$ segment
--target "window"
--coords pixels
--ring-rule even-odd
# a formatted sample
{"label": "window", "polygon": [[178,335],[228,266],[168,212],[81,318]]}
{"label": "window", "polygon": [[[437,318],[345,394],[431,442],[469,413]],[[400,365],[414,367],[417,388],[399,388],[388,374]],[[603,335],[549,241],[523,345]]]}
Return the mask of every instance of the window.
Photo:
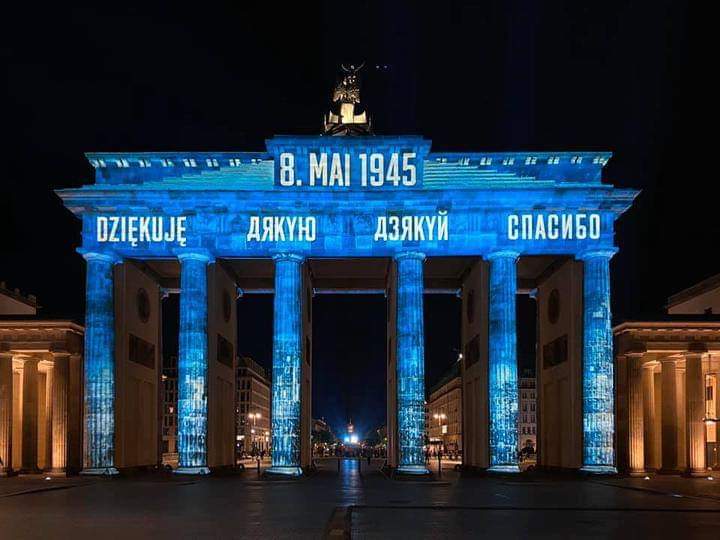
{"label": "window", "polygon": [[537,162],[537,157],[532,156],[528,156],[525,161],[525,165],[535,165]]}
{"label": "window", "polygon": [[191,158],[184,158],[183,161],[184,166],[187,167],[191,167],[193,168],[197,166],[195,159]]}
{"label": "window", "polygon": [[574,164],[578,164],[582,163],[582,156],[573,156],[571,159],[571,163]]}
{"label": "window", "polygon": [[217,159],[213,158],[207,158],[206,161],[206,165],[209,167],[218,167],[219,165]]}
{"label": "window", "polygon": [[163,158],[165,159],[161,159],[161,165],[164,167],[170,167],[174,166],[172,160]]}
{"label": "window", "polygon": [[502,164],[506,166],[510,165],[514,165],[514,158],[504,158],[502,162]]}
{"label": "window", "polygon": [[492,163],[492,158],[488,157],[482,157],[480,160],[480,165],[491,165]]}
{"label": "window", "polygon": [[237,158],[231,158],[229,161],[229,165],[232,167],[237,167],[241,166],[241,160]]}
{"label": "window", "polygon": [[547,161],[548,164],[559,164],[560,159],[559,156],[550,156]]}
{"label": "window", "polygon": [[147,168],[151,166],[151,164],[150,160],[146,159],[141,159],[137,161],[139,162],[138,163],[141,168]]}
{"label": "window", "polygon": [[128,168],[129,166],[129,161],[128,163],[127,159],[116,159],[115,162],[118,168]]}

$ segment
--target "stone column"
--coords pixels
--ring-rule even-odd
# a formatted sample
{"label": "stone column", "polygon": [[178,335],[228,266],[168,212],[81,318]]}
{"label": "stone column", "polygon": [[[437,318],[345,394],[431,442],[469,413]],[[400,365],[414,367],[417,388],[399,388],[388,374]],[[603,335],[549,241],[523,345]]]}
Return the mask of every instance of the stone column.
{"label": "stone column", "polygon": [[655,431],[656,416],[655,413],[655,398],[654,369],[657,364],[656,362],[647,362],[642,366],[643,402],[643,416],[644,444],[645,467],[651,469],[657,469],[660,467],[656,449],[657,445],[656,440],[657,435]]}
{"label": "stone column", "polygon": [[706,427],[703,420],[705,413],[705,383],[702,366],[702,359],[703,353],[699,351],[692,351],[685,354],[686,364],[686,390],[687,454],[688,458],[687,471],[691,476],[706,476]]}
{"label": "stone column", "polygon": [[424,369],[423,266],[425,255],[417,252],[404,252],[396,255],[397,291],[396,325],[397,333],[397,406],[399,457],[397,472],[403,474],[430,474],[425,464],[425,398]]}
{"label": "stone column", "polygon": [[272,399],[272,466],[266,471],[270,474],[297,476],[302,474],[300,463],[301,442],[300,437],[301,403],[302,323],[302,268],[303,258],[297,255],[283,253],[273,257],[275,264],[274,329],[273,342]]}
{"label": "stone column", "polygon": [[628,401],[628,428],[629,472],[631,476],[641,476],[645,474],[644,416],[642,366],[643,353],[626,353],[628,364],[628,377],[627,381]]}
{"label": "stone column", "polygon": [[54,363],[52,381],[52,420],[52,436],[51,467],[53,472],[64,472],[67,465],[68,413],[68,386],[69,354],[63,354],[55,353],[54,358]]}
{"label": "stone column", "polygon": [[676,358],[664,358],[661,360],[662,368],[662,412],[661,416],[662,428],[661,440],[662,448],[662,461],[661,472],[668,473],[674,473],[678,471],[679,462],[678,457],[678,419]]}
{"label": "stone column", "polygon": [[23,387],[22,416],[22,455],[21,470],[25,473],[34,473],[39,472],[38,463],[38,410],[39,406],[38,377],[38,366],[39,360],[35,358],[25,358],[23,364],[23,370],[22,383]]}
{"label": "stone column", "polygon": [[610,274],[609,263],[616,250],[610,249],[585,252],[578,257],[584,261],[583,308],[584,339],[583,350],[583,471],[595,473],[616,473],[614,443],[614,391],[613,338],[611,322],[610,289]]}
{"label": "stone column", "polygon": [[175,472],[179,474],[206,474],[210,472],[207,466],[208,452],[207,442],[208,428],[208,338],[207,334],[208,302],[207,290],[208,286],[207,267],[214,259],[209,253],[202,251],[183,252],[178,255],[181,267],[180,317],[178,371],[178,443],[179,465]]}
{"label": "stone column", "polygon": [[84,462],[82,474],[117,474],[114,461],[115,453],[115,339],[114,290],[113,267],[119,261],[114,255],[106,253],[83,252],[87,263],[86,292],[85,364],[84,377],[85,397]]}
{"label": "stone column", "polygon": [[517,366],[516,305],[517,283],[516,264],[519,254],[511,251],[501,251],[489,255],[489,363],[488,374],[489,400],[490,470],[501,472],[519,472],[518,461],[518,444],[517,421],[519,403]]}
{"label": "stone column", "polygon": [[13,386],[12,355],[9,353],[0,353],[0,476],[6,476],[11,475],[13,471],[12,454],[12,427],[13,405]]}

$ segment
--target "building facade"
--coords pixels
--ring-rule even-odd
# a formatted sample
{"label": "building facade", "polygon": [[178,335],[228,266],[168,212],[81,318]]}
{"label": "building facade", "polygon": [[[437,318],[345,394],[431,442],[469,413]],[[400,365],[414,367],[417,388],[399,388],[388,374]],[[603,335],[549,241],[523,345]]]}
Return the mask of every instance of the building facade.
{"label": "building facade", "polygon": [[426,406],[426,423],[430,447],[445,454],[462,455],[462,428],[463,424],[462,409],[462,387],[459,362],[456,362],[429,391]]}
{"label": "building facade", "polygon": [[0,476],[43,471],[61,473],[79,472],[83,466],[83,327],[71,321],[61,320],[45,320],[37,317],[37,303],[34,297],[25,297],[17,291],[8,291],[3,285],[0,289]]}
{"label": "building facade", "polygon": [[268,378],[265,369],[252,359],[248,357],[239,357],[237,368],[237,411],[236,422],[237,426],[236,445],[236,451],[238,455],[248,454],[267,453],[270,449],[271,410],[271,383]]}
{"label": "building facade", "polygon": [[520,392],[519,401],[518,426],[518,450],[521,451],[528,448],[532,448],[534,453],[537,448],[537,417],[536,380],[531,371],[527,371],[519,378],[519,388]]}

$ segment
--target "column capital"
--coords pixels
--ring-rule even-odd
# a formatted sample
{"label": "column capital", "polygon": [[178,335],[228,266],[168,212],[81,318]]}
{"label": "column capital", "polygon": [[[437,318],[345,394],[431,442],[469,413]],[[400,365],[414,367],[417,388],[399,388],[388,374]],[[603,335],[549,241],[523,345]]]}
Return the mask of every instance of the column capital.
{"label": "column capital", "polygon": [[195,260],[208,263],[211,263],[215,261],[215,257],[213,253],[206,249],[197,248],[195,249],[183,249],[173,250],[176,256],[180,261],[189,260]]}
{"label": "column capital", "polygon": [[660,362],[656,360],[650,360],[648,361],[647,361],[642,364],[642,368],[650,370],[653,370],[660,365]]}
{"label": "column capital", "polygon": [[610,259],[618,252],[618,248],[614,247],[609,247],[607,248],[592,249],[588,249],[578,252],[575,256],[575,258],[582,261],[586,261],[590,259]]}
{"label": "column capital", "polygon": [[498,250],[489,253],[484,256],[485,260],[491,261],[497,259],[508,259],[517,260],[521,254],[519,252],[512,250]]}
{"label": "column capital", "polygon": [[110,250],[103,250],[89,249],[80,247],[76,251],[81,254],[86,261],[97,260],[107,262],[113,264],[118,264],[122,262],[122,257],[114,251]]}
{"label": "column capital", "polygon": [[301,263],[305,261],[305,256],[299,254],[286,252],[279,253],[273,254],[272,259],[275,261],[283,260],[287,260],[296,262]]}
{"label": "column capital", "polygon": [[402,251],[395,254],[394,257],[395,260],[406,259],[406,258],[415,259],[422,261],[424,261],[426,257],[424,253],[416,251]]}

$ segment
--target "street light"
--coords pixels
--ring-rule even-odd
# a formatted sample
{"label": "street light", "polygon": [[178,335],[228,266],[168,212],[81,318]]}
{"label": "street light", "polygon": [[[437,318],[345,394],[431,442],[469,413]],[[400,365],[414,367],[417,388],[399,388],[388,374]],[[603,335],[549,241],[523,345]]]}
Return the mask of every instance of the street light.
{"label": "street light", "polygon": [[442,421],[446,419],[447,417],[445,413],[436,413],[432,416],[438,421],[438,426],[440,430],[440,435],[438,445],[438,473],[440,477],[442,468],[441,465],[442,441],[443,439],[442,436]]}
{"label": "street light", "polygon": [[247,417],[253,421],[253,429],[251,429],[253,451],[255,448],[256,443],[255,436],[255,432],[256,420],[261,418],[261,414],[259,413],[248,413]]}

